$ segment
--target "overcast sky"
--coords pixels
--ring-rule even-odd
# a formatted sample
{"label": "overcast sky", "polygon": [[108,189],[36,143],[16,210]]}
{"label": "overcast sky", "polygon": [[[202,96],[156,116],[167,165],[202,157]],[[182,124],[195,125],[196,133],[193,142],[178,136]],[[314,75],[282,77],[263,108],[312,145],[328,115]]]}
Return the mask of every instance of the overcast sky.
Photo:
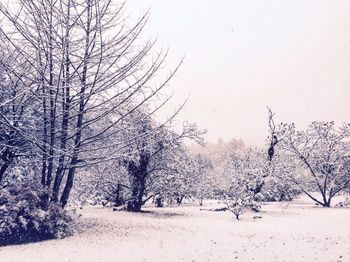
{"label": "overcast sky", "polygon": [[179,120],[187,120],[197,123],[199,127],[208,129],[207,139],[214,142],[220,137],[226,141],[233,138],[242,138],[247,144],[262,145],[267,134],[267,113],[266,106],[270,106],[276,113],[278,121],[295,122],[297,127],[304,128],[313,120],[333,120],[340,124],[344,122],[350,122],[349,106],[350,94],[350,0],[222,0],[218,1],[208,0],[127,0],[128,12],[137,15],[151,7],[151,17],[144,35],[157,36],[159,46],[170,49],[170,55],[167,64],[171,67],[185,55],[185,60],[181,70],[173,80],[169,91],[175,91],[175,97],[163,114],[169,113],[190,94],[190,98],[186,107],[179,116]]}

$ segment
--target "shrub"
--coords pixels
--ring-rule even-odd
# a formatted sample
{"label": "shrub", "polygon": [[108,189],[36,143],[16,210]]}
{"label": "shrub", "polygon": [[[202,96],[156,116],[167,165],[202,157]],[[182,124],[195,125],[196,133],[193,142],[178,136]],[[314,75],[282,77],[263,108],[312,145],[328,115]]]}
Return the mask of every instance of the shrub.
{"label": "shrub", "polygon": [[19,185],[9,186],[5,188],[0,188],[0,245],[18,244],[56,238],[63,238],[73,233],[73,224],[74,220],[68,212],[62,209],[59,205],[52,203],[47,207],[46,201],[49,195],[49,191],[36,184],[29,183]]}
{"label": "shrub", "polygon": [[336,204],[336,207],[341,207],[350,208],[350,197],[346,197],[345,200],[340,202]]}
{"label": "shrub", "polygon": [[228,210],[230,210],[235,216],[238,221],[240,216],[242,214],[243,214],[246,209],[250,207],[251,201],[252,200],[248,197],[242,198],[236,197],[226,198],[226,203]]}

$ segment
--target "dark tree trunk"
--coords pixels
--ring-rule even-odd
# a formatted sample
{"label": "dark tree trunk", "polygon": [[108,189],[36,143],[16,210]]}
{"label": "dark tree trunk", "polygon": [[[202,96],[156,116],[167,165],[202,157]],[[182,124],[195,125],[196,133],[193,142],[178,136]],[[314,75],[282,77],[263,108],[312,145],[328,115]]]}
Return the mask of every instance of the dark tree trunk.
{"label": "dark tree trunk", "polygon": [[77,156],[75,158],[74,156],[71,162],[71,166],[69,169],[66,184],[63,191],[60,201],[62,207],[63,209],[66,205],[68,201],[71,190],[73,186],[73,184],[75,173],[76,167],[74,166],[78,163]]}
{"label": "dark tree trunk", "polygon": [[49,145],[50,146],[49,151],[48,163],[47,170],[46,185],[50,188],[51,184],[54,165],[54,153],[55,143],[56,135],[55,137],[56,125],[56,107],[57,105],[56,94],[54,90],[54,77],[53,72],[54,68],[53,51],[53,9],[52,4],[49,15],[49,41],[48,45],[49,49],[48,51],[49,63],[49,94],[50,122],[49,120],[50,128],[49,136],[50,140]]}
{"label": "dark tree trunk", "polygon": [[[70,43],[66,40],[65,47],[65,62],[64,66],[65,68],[64,73],[64,77],[62,91],[63,96],[62,103],[62,114],[61,135],[60,144],[61,156],[59,157],[58,166],[56,172],[54,184],[53,188],[53,192],[52,201],[57,202],[64,172],[65,152],[67,147],[68,127],[69,122],[70,100],[70,59],[69,55]],[[67,20],[70,21],[70,2],[68,2],[67,11]],[[70,31],[68,23],[67,25],[65,39],[67,39],[69,39]]]}
{"label": "dark tree trunk", "polygon": [[125,201],[121,194],[122,188],[121,184],[118,181],[117,188],[117,189],[115,193],[114,203],[114,207],[115,206],[117,207],[125,204]]}
{"label": "dark tree trunk", "polygon": [[329,197],[328,200],[325,200],[323,206],[324,207],[331,207],[331,197]]}
{"label": "dark tree trunk", "polygon": [[136,198],[138,197],[136,197],[132,199],[127,202],[126,211],[131,212],[140,212],[141,210],[142,204],[142,200],[141,202]]}
{"label": "dark tree trunk", "polygon": [[[78,117],[77,126],[78,131],[77,131],[75,139],[75,147],[70,164],[66,184],[61,197],[60,201],[63,208],[66,206],[72,188],[76,169],[76,165],[77,165],[79,161],[78,158],[81,145],[81,139],[82,133],[81,128],[83,124],[84,110],[84,100],[83,95],[81,95],[80,108],[79,110],[80,112]],[[84,91],[81,92],[83,92],[86,90],[83,88]]]}
{"label": "dark tree trunk", "polygon": [[142,200],[146,187],[146,179],[148,175],[148,166],[150,159],[150,154],[145,152],[141,152],[139,163],[137,164],[133,161],[128,162],[128,171],[131,176],[132,180],[131,186],[132,190],[132,194],[131,199],[127,201],[127,205],[126,210],[132,212],[140,212],[143,204],[143,200]]}
{"label": "dark tree trunk", "polygon": [[[9,148],[6,148],[2,154],[1,157],[1,161],[2,159],[3,163],[0,168],[0,184],[2,180],[3,179],[6,172],[6,171],[12,162],[13,160],[14,155]],[[11,147],[12,143],[11,140],[9,140],[9,144]]]}
{"label": "dark tree trunk", "polygon": [[91,43],[90,41],[91,25],[91,5],[89,1],[87,7],[86,13],[87,11],[88,18],[86,22],[85,50],[83,67],[81,75],[81,88],[79,94],[80,98],[79,99],[79,112],[76,127],[75,141],[74,144],[75,145],[71,160],[66,183],[65,187],[60,200],[61,204],[63,208],[66,206],[73,184],[76,169],[76,165],[77,165],[79,161],[78,159],[81,146],[82,129],[84,120],[85,108],[86,102],[85,98],[85,94],[87,86],[87,77],[89,61],[89,47]]}
{"label": "dark tree trunk", "polygon": [[62,207],[64,208],[68,201],[69,196],[72,188],[76,169],[76,165],[77,165],[79,161],[78,158],[81,145],[82,128],[81,130],[81,128],[83,124],[84,112],[84,98],[85,86],[83,85],[81,92],[80,105],[79,109],[79,113],[76,127],[78,131],[76,133],[75,142],[75,146],[70,163],[66,184],[60,200]]}
{"label": "dark tree trunk", "polygon": [[203,199],[204,198],[200,197],[199,205],[202,206],[203,204]]}
{"label": "dark tree trunk", "polygon": [[136,178],[132,186],[132,196],[130,200],[128,201],[127,202],[127,208],[126,206],[127,211],[134,212],[140,212],[142,207],[143,203],[142,199],[144,194],[145,188],[145,184],[143,179],[137,178]]}
{"label": "dark tree trunk", "polygon": [[68,124],[68,109],[70,108],[65,108],[64,117],[62,124],[61,142],[61,146],[60,148],[62,152],[62,154],[59,159],[53,188],[53,192],[52,201],[57,202],[60,188],[64,172],[65,154],[64,156],[66,148],[68,131],[67,132]]}
{"label": "dark tree trunk", "polygon": [[10,163],[6,162],[8,163],[3,164],[0,169],[0,184],[4,176],[6,171],[10,165]]}

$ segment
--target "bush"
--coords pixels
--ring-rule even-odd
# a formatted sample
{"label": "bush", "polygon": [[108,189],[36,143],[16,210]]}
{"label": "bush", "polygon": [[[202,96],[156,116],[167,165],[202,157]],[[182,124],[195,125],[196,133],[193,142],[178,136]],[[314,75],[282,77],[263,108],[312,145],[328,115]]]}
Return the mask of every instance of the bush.
{"label": "bush", "polygon": [[336,207],[349,208],[350,208],[350,197],[346,197],[345,200],[340,202],[336,204]]}
{"label": "bush", "polygon": [[228,210],[230,210],[235,216],[238,221],[240,216],[242,214],[243,214],[246,209],[250,207],[251,201],[250,197],[241,198],[237,197],[226,198],[226,203]]}
{"label": "bush", "polygon": [[56,238],[63,238],[73,233],[73,224],[74,220],[68,212],[62,209],[59,205],[52,203],[47,208],[46,201],[49,195],[49,191],[36,184],[30,183],[12,186],[4,188],[0,188],[0,245],[18,244]]}

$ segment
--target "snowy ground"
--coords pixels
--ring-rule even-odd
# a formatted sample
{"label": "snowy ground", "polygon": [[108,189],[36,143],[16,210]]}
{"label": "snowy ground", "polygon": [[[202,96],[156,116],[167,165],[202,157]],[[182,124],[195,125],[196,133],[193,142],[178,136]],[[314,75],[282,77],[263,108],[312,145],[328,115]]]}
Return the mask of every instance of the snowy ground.
{"label": "snowy ground", "polygon": [[[135,214],[120,212],[114,212],[106,208],[83,208],[82,213],[82,220],[83,228],[72,237],[61,240],[55,240],[17,246],[0,247],[0,261],[60,261],[167,261],[279,261],[320,261],[330,262],[335,261],[350,261],[350,209],[344,209],[334,208],[328,209],[316,207],[309,201],[303,198],[291,203],[270,203],[263,206],[263,212],[258,215],[263,218],[253,219],[256,213],[247,213],[243,215],[241,221],[236,221],[229,212],[223,212],[201,211],[199,207],[145,208],[145,213]],[[202,208],[208,209],[214,205],[208,204]]]}

